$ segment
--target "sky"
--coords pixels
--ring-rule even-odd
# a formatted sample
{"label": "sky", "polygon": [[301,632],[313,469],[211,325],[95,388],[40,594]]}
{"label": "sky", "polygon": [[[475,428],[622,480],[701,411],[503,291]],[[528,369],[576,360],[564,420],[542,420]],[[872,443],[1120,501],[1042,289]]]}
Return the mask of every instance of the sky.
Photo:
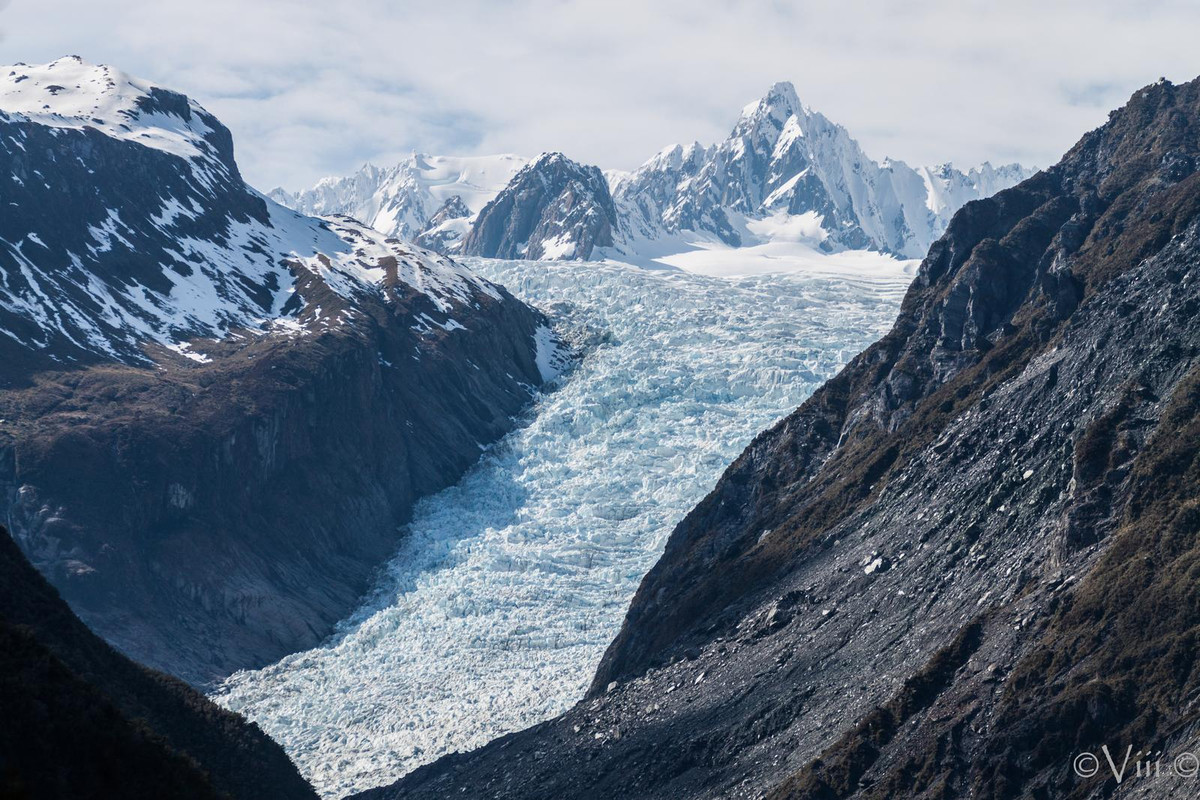
{"label": "sky", "polygon": [[803,103],[845,126],[873,159],[889,157],[917,165],[953,161],[963,168],[986,160],[1046,166],[1140,87],[1164,76],[1179,83],[1200,75],[1200,4],[1192,0],[1005,0],[918,0],[811,2],[764,0],[454,0],[331,2],[327,0],[102,0],[0,0],[0,63],[43,63],[73,53],[191,95],[232,129],[242,172],[258,189],[306,187],[322,176],[350,173],[366,161],[388,166],[414,150],[437,154],[538,153],[552,149],[606,169],[632,169],[671,142],[715,142],[727,135],[743,106],[759,98],[775,81],[792,81]]}

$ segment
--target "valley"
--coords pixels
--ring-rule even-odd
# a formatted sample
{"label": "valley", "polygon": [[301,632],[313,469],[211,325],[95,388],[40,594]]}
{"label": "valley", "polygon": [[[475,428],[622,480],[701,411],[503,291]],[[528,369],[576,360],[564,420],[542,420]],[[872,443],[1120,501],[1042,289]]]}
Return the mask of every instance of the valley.
{"label": "valley", "polygon": [[[715,91],[694,129],[680,118],[659,141],[703,132],[712,144],[669,145],[648,160],[613,160],[575,135],[494,140],[485,120],[444,108],[431,136],[404,138],[388,110],[420,111],[419,90],[393,74],[376,82],[401,106],[346,100],[326,122],[344,150],[263,178],[311,189],[258,191],[235,157],[234,131],[194,97],[76,55],[0,69],[0,504],[0,798],[432,800],[872,800],[1168,798],[1194,791],[1187,774],[1125,788],[1079,766],[1104,747],[1200,757],[1200,599],[1200,80],[1145,83],[1066,151],[993,145],[947,153],[979,166],[870,157],[848,130],[805,103],[786,80],[712,127],[729,97]],[[241,114],[223,91],[174,76],[234,118],[277,122],[261,75],[246,71]],[[874,105],[864,141],[882,152],[900,118]]]}
{"label": "valley", "polygon": [[822,273],[811,263],[802,271],[720,279],[676,270],[649,271],[622,264],[469,260],[467,266],[548,313],[585,354],[579,366],[539,400],[525,425],[494,446],[458,485],[419,503],[403,544],[370,597],[327,643],[257,671],[237,673],[221,686],[213,699],[257,722],[286,749],[321,794],[332,798],[387,782],[446,753],[466,750],[563,712],[582,696],[642,577],[662,552],[667,535],[757,432],[791,410],[890,325],[916,264],[866,253],[847,266],[829,258]]}

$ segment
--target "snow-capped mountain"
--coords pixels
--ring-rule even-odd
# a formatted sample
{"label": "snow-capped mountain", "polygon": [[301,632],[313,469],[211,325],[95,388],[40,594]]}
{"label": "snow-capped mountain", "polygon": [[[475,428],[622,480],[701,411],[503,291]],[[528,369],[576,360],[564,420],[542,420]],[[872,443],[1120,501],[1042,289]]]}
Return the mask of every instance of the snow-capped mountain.
{"label": "snow-capped mountain", "polygon": [[[279,188],[271,192],[271,197],[281,203],[304,213],[321,216],[335,214],[351,216],[388,235],[411,241],[422,235],[441,252],[453,252],[469,225],[465,220],[478,212],[501,191],[528,162],[526,158],[510,154],[476,157],[448,157],[413,153],[408,159],[385,170],[369,163],[351,176],[324,178],[311,188],[293,194]],[[432,219],[448,207],[457,212],[452,217],[445,214],[436,222]],[[470,213],[459,215],[455,199]],[[449,220],[462,220],[452,225],[444,224]]]}
{"label": "snow-capped mountain", "polygon": [[316,219],[285,208],[245,186],[234,159],[232,136],[219,120],[183,95],[72,57],[45,65],[0,67],[0,318],[0,516],[24,551],[95,631],[146,663],[201,682],[318,642],[367,587],[374,568],[395,549],[397,527],[419,498],[455,482],[487,446],[508,432],[560,359],[545,317],[461,265],[344,217]]}
{"label": "snow-capped mountain", "polygon": [[461,246],[462,254],[499,258],[558,259],[589,259],[595,248],[611,247],[620,222],[605,177],[598,168],[579,164],[558,153],[548,153],[541,156],[518,172],[509,185],[479,212]]}
{"label": "snow-capped mountain", "polygon": [[944,231],[955,211],[970,201],[990,196],[1004,189],[1015,185],[1033,172],[1014,163],[995,167],[986,162],[978,168],[972,168],[965,173],[946,163],[933,167],[922,167],[917,169],[925,183],[927,192],[926,204],[933,216],[935,230]]}
{"label": "snow-capped mountain", "polygon": [[686,232],[711,235],[733,248],[762,239],[745,222],[775,217],[779,223],[803,216],[811,242],[825,250],[874,249],[905,257],[920,257],[945,228],[950,216],[960,205],[1016,183],[1030,173],[1016,164],[995,169],[988,165],[964,174],[948,165],[916,171],[900,161],[874,162],[843,127],[801,104],[791,83],[777,83],[761,100],[746,106],[728,138],[709,149],[697,143],[665,149],[633,173],[618,180],[612,189],[622,218],[622,251],[637,253],[648,241]]}
{"label": "snow-capped mountain", "polygon": [[15,65],[0,76],[0,165],[8,178],[8,209],[0,220],[0,271],[6,291],[0,294],[0,334],[61,361],[93,360],[96,356],[141,361],[148,342],[182,350],[195,337],[219,337],[236,328],[266,332],[284,325],[295,331],[336,324],[354,315],[351,307],[337,313],[327,297],[345,305],[357,295],[393,291],[421,293],[439,324],[447,324],[455,308],[468,309],[476,294],[497,291],[446,258],[420,251],[350,219],[322,221],[290,211],[247,188],[239,175],[228,130],[201,106],[181,95],[71,56],[43,66]]}

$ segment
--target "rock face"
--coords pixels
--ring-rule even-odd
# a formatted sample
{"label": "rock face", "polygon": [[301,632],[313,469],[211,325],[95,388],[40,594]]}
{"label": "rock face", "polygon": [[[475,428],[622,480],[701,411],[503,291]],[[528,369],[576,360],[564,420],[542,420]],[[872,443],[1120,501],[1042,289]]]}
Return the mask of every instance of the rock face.
{"label": "rock face", "polygon": [[540,383],[538,342],[548,342],[544,317],[452,261],[405,245],[350,220],[320,221],[289,211],[246,188],[237,172],[228,131],[198,105],[179,95],[73,58],[42,67],[14,66],[0,85],[0,173],[13,176],[0,190],[7,211],[0,222],[0,516],[28,556],[94,630],[140,661],[195,681],[206,681],[317,643],[369,585],[371,571],[396,548],[397,530],[417,498],[453,483],[488,444],[507,432]]}
{"label": "rock face", "polygon": [[0,528],[0,690],[4,711],[4,725],[0,727],[0,793],[15,798],[121,797],[126,798],[266,798],[300,800],[317,797],[275,742],[236,714],[223,710],[181,682],[132,663],[90,632],[24,557],[6,531]]}
{"label": "rock face", "polygon": [[456,249],[461,242],[462,237],[469,228],[472,213],[459,195],[453,195],[430,218],[425,227],[415,240],[416,245],[438,252],[449,252]]}
{"label": "rock face", "polygon": [[612,247],[614,230],[618,224],[615,207],[604,176],[598,168],[583,166],[558,153],[543,155],[521,170],[507,187],[479,213],[461,248],[462,254],[498,258],[558,259],[588,259],[595,247]]}
{"label": "rock face", "polygon": [[[966,796],[986,798],[1108,796],[1117,786],[1104,769],[1085,779],[1071,768],[1081,752],[1162,751],[1164,763],[1195,749],[1200,717],[1190,699],[1200,687],[1194,637],[1200,618],[1195,602],[1194,566],[1200,558],[1200,325],[1200,80],[1149,86],[1078,143],[1059,164],[994,197],[964,206],[926,256],[893,330],[778,425],[760,435],[673,533],[661,560],[645,578],[585,700],[565,715],[472,752],[443,759],[368,797],[677,797],[869,798]],[[1166,776],[1138,783],[1138,797],[1170,797],[1187,790],[1189,778]]]}

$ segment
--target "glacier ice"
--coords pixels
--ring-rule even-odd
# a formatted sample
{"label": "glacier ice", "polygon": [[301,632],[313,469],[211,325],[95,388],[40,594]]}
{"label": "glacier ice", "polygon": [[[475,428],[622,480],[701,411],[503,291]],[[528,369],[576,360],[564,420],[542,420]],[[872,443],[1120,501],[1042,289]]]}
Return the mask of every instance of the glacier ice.
{"label": "glacier ice", "polygon": [[557,390],[541,397],[527,423],[492,448],[459,484],[421,502],[394,558],[383,572],[375,590],[327,643],[259,670],[236,673],[214,691],[217,701],[250,717],[277,739],[323,795],[331,797],[384,784],[448,752],[466,750],[564,711],[582,695],[641,578],[658,557],[673,526],[710,490],[727,464],[763,429],[802,402],[823,381],[891,325],[914,263],[893,261],[893,269],[841,274],[770,274],[736,278],[647,270],[611,262],[588,264],[473,260],[472,269],[551,313],[565,337],[587,342],[589,353]]}

